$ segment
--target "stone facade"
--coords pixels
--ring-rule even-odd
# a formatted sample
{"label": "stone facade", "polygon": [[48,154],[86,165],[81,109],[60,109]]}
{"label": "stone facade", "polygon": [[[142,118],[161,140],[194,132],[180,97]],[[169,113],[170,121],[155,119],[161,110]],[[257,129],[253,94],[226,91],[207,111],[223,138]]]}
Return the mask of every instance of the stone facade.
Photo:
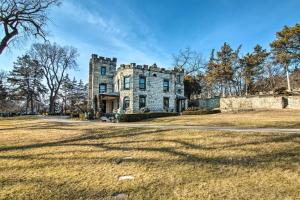
{"label": "stone facade", "polygon": [[231,111],[254,110],[257,110],[262,109],[260,110],[277,109],[300,109],[300,96],[256,96],[252,97],[233,97],[221,98],[220,101],[220,109],[222,112]]}
{"label": "stone facade", "polygon": [[90,61],[89,76],[89,107],[94,109],[96,111],[100,110],[105,113],[115,112],[117,109],[127,113],[137,113],[145,109],[151,112],[181,112],[187,106],[185,97],[184,96],[184,85],[183,83],[184,73],[183,69],[176,68],[169,70],[157,67],[155,63],[153,66],[141,65],[137,65],[134,63],[127,65],[122,64],[117,70],[116,65],[117,59],[103,58],[93,54]]}
{"label": "stone facade", "polygon": [[201,98],[193,100],[190,102],[190,106],[194,107],[198,107],[202,109],[210,109],[208,110],[217,109],[220,107],[220,97],[216,97],[212,98]]}

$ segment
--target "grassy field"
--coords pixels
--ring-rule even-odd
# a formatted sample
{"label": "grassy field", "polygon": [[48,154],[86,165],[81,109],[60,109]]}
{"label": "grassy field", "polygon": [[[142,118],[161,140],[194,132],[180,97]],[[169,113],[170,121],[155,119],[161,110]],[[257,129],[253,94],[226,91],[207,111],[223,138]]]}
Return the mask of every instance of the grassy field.
{"label": "grassy field", "polygon": [[[114,195],[122,192],[127,199],[290,199],[300,199],[300,135],[283,133],[238,133],[191,130],[166,130],[134,128],[101,127],[101,123],[69,123],[47,122],[41,119],[31,118],[20,118],[0,121],[0,199],[116,199]],[[122,175],[134,176],[132,180],[117,180]]]}
{"label": "grassy field", "polygon": [[246,127],[253,128],[265,128],[269,127],[282,128],[300,128],[300,110],[274,110],[272,111],[262,111],[242,112],[237,114],[235,113],[223,113],[207,115],[185,115],[177,117],[160,118],[148,120],[150,122],[158,124],[183,125],[183,124],[188,125],[201,125],[224,126]]}

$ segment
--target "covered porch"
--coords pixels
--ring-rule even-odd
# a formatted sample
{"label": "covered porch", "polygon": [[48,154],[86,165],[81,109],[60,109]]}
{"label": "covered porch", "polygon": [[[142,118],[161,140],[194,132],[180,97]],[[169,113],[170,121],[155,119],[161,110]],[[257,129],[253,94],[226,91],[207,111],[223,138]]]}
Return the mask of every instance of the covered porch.
{"label": "covered porch", "polygon": [[108,113],[112,113],[119,108],[119,94],[117,93],[106,93],[108,94],[103,94],[95,95],[94,100],[94,110],[96,114],[97,112],[101,115]]}
{"label": "covered porch", "polygon": [[186,109],[187,103],[187,98],[185,96],[177,95],[176,96],[176,100],[175,98],[176,104],[175,103],[176,107],[176,112],[180,113],[181,112]]}

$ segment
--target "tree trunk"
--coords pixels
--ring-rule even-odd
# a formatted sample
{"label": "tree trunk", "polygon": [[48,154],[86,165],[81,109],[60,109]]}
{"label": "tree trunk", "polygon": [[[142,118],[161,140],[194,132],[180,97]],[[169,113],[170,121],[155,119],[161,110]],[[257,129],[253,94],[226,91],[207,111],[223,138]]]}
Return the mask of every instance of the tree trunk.
{"label": "tree trunk", "polygon": [[26,99],[26,104],[25,113],[28,114],[29,102],[29,94],[27,94]]}
{"label": "tree trunk", "polygon": [[31,114],[35,113],[34,112],[33,98],[33,95],[31,93]]}
{"label": "tree trunk", "polygon": [[54,114],[55,112],[55,104],[54,106],[55,99],[51,93],[49,100],[49,112],[50,114]]}
{"label": "tree trunk", "polygon": [[288,64],[285,65],[287,80],[288,92],[291,92],[290,79],[289,77]]}

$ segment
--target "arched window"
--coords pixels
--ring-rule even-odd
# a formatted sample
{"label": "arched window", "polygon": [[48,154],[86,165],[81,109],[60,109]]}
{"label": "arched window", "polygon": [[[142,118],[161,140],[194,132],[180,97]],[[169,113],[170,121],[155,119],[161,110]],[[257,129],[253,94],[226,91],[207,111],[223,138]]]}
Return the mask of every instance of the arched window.
{"label": "arched window", "polygon": [[125,98],[124,96],[123,103],[123,107],[125,111],[128,107],[129,109],[130,100],[128,96],[126,96]]}

